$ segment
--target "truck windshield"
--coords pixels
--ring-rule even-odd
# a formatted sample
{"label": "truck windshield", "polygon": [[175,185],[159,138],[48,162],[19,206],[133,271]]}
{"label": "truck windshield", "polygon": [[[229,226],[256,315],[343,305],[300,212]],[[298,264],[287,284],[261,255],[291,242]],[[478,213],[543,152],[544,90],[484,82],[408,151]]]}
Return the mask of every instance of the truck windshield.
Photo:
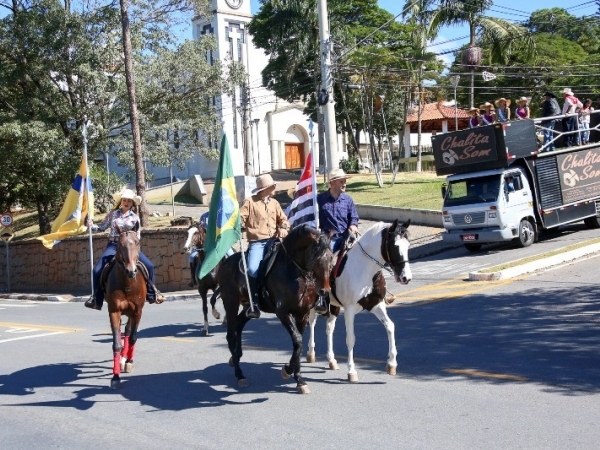
{"label": "truck windshield", "polygon": [[498,174],[482,177],[465,179],[461,180],[456,180],[449,183],[444,203],[445,206],[452,206],[497,201],[500,190],[501,176]]}

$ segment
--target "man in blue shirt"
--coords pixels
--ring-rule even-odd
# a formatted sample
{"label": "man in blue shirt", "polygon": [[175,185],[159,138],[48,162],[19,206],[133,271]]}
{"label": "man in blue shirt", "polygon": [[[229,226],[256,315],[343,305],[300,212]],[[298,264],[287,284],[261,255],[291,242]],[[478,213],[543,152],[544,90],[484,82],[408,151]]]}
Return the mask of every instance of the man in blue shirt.
{"label": "man in blue shirt", "polygon": [[[331,234],[331,249],[334,253],[339,251],[342,247],[346,239],[351,235],[356,235],[358,231],[358,223],[359,217],[353,200],[349,195],[345,193],[347,176],[342,169],[333,169],[329,174],[329,189],[321,193],[317,196],[317,202],[319,210],[319,224],[322,231],[327,234]],[[329,302],[320,295],[315,305],[315,311],[320,314],[325,315],[329,312]]]}
{"label": "man in blue shirt", "polygon": [[350,234],[355,235],[358,231],[358,223],[359,217],[353,200],[349,195],[345,193],[347,176],[342,169],[333,169],[329,174],[329,183],[330,187],[327,191],[320,193],[317,197],[317,201],[319,209],[319,222],[321,230],[327,234],[332,233],[331,238],[331,248],[334,253],[340,250],[345,240]]}

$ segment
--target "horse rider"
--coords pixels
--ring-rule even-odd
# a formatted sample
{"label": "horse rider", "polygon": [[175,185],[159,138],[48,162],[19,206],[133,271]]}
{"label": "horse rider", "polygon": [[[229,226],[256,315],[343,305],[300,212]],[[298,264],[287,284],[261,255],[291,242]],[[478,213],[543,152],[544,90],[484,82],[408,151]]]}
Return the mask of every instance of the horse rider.
{"label": "horse rider", "polygon": [[[358,226],[359,217],[353,200],[346,192],[346,182],[348,177],[342,169],[334,169],[329,172],[329,189],[317,195],[317,202],[319,210],[319,224],[322,231],[327,234],[330,234],[332,252],[336,253],[341,249],[345,241],[350,237],[354,238],[358,232]],[[328,309],[323,299],[320,297],[315,306],[315,310],[320,313],[325,313]]]}
{"label": "horse rider", "polygon": [[272,238],[284,238],[288,233],[290,226],[286,216],[279,203],[273,196],[275,192],[276,184],[270,174],[263,174],[256,178],[256,187],[252,192],[252,196],[245,199],[240,209],[241,226],[246,229],[246,236],[249,243],[248,254],[248,277],[251,291],[249,296],[253,306],[246,311],[247,318],[256,318],[260,317],[257,300],[258,296],[257,281],[259,265],[265,253],[265,248]]}
{"label": "horse rider", "polygon": [[[110,228],[108,239],[108,243],[102,255],[93,269],[93,284],[94,294],[85,303],[86,307],[101,311],[104,299],[104,289],[100,282],[101,273],[105,265],[111,261],[116,254],[119,236],[121,231],[128,231],[134,229],[137,223],[138,227],[137,235],[139,240],[141,236],[140,232],[141,226],[139,216],[136,214],[137,208],[141,202],[141,198],[130,189],[126,189],[114,195],[116,201],[116,205],[106,216],[100,224],[94,224],[89,218],[87,225],[94,231],[104,231],[108,228]],[[163,302],[164,298],[160,292],[155,292],[154,287],[154,266],[148,258],[140,251],[139,254],[139,261],[142,262],[147,269],[150,280],[147,284],[147,295],[146,300],[150,303],[155,303],[159,304]]]}

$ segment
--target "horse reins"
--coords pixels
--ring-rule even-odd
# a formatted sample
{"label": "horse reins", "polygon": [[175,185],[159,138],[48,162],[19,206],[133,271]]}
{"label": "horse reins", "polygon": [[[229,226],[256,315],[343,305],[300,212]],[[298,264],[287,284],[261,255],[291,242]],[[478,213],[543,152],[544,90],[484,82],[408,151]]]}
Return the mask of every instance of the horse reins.
{"label": "horse reins", "polygon": [[281,246],[282,248],[287,257],[289,258],[300,272],[302,276],[306,277],[311,274],[311,270],[306,270],[299,266],[299,265],[290,255],[282,241]]}

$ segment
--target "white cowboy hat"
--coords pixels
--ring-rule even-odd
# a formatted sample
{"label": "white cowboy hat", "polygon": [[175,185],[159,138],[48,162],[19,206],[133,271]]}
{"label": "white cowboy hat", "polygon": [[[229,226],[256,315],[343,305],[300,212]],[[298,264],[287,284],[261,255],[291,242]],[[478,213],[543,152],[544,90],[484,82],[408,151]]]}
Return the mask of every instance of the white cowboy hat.
{"label": "white cowboy hat", "polygon": [[256,188],[252,190],[252,194],[254,195],[263,190],[276,185],[271,175],[269,174],[265,174],[258,176],[256,179]]}
{"label": "white cowboy hat", "polygon": [[517,103],[526,102],[530,101],[529,100],[527,97],[523,96],[524,97],[520,97],[517,101]]}
{"label": "white cowboy hat", "polygon": [[497,107],[501,101],[503,101],[505,102],[507,107],[511,105],[511,101],[510,99],[500,98],[494,102]]}
{"label": "white cowboy hat", "polygon": [[488,107],[492,107],[490,108],[494,109],[494,105],[493,104],[489,102],[485,102],[484,104],[480,105],[479,109],[484,110]]}
{"label": "white cowboy hat", "polygon": [[478,111],[479,111],[479,109],[473,106],[469,108],[469,112]]}
{"label": "white cowboy hat", "polygon": [[329,182],[339,179],[345,179],[349,178],[347,174],[342,170],[344,169],[337,168],[339,169],[334,169],[330,171],[328,176],[329,180]]}
{"label": "white cowboy hat", "polygon": [[565,95],[573,95],[573,93],[571,89],[569,88],[564,88],[562,92],[564,96]]}
{"label": "white cowboy hat", "polygon": [[138,206],[141,202],[141,197],[137,195],[130,189],[125,189],[118,193],[114,193],[113,197],[117,204],[120,204],[122,198],[123,199],[129,199],[133,201],[136,206]]}

